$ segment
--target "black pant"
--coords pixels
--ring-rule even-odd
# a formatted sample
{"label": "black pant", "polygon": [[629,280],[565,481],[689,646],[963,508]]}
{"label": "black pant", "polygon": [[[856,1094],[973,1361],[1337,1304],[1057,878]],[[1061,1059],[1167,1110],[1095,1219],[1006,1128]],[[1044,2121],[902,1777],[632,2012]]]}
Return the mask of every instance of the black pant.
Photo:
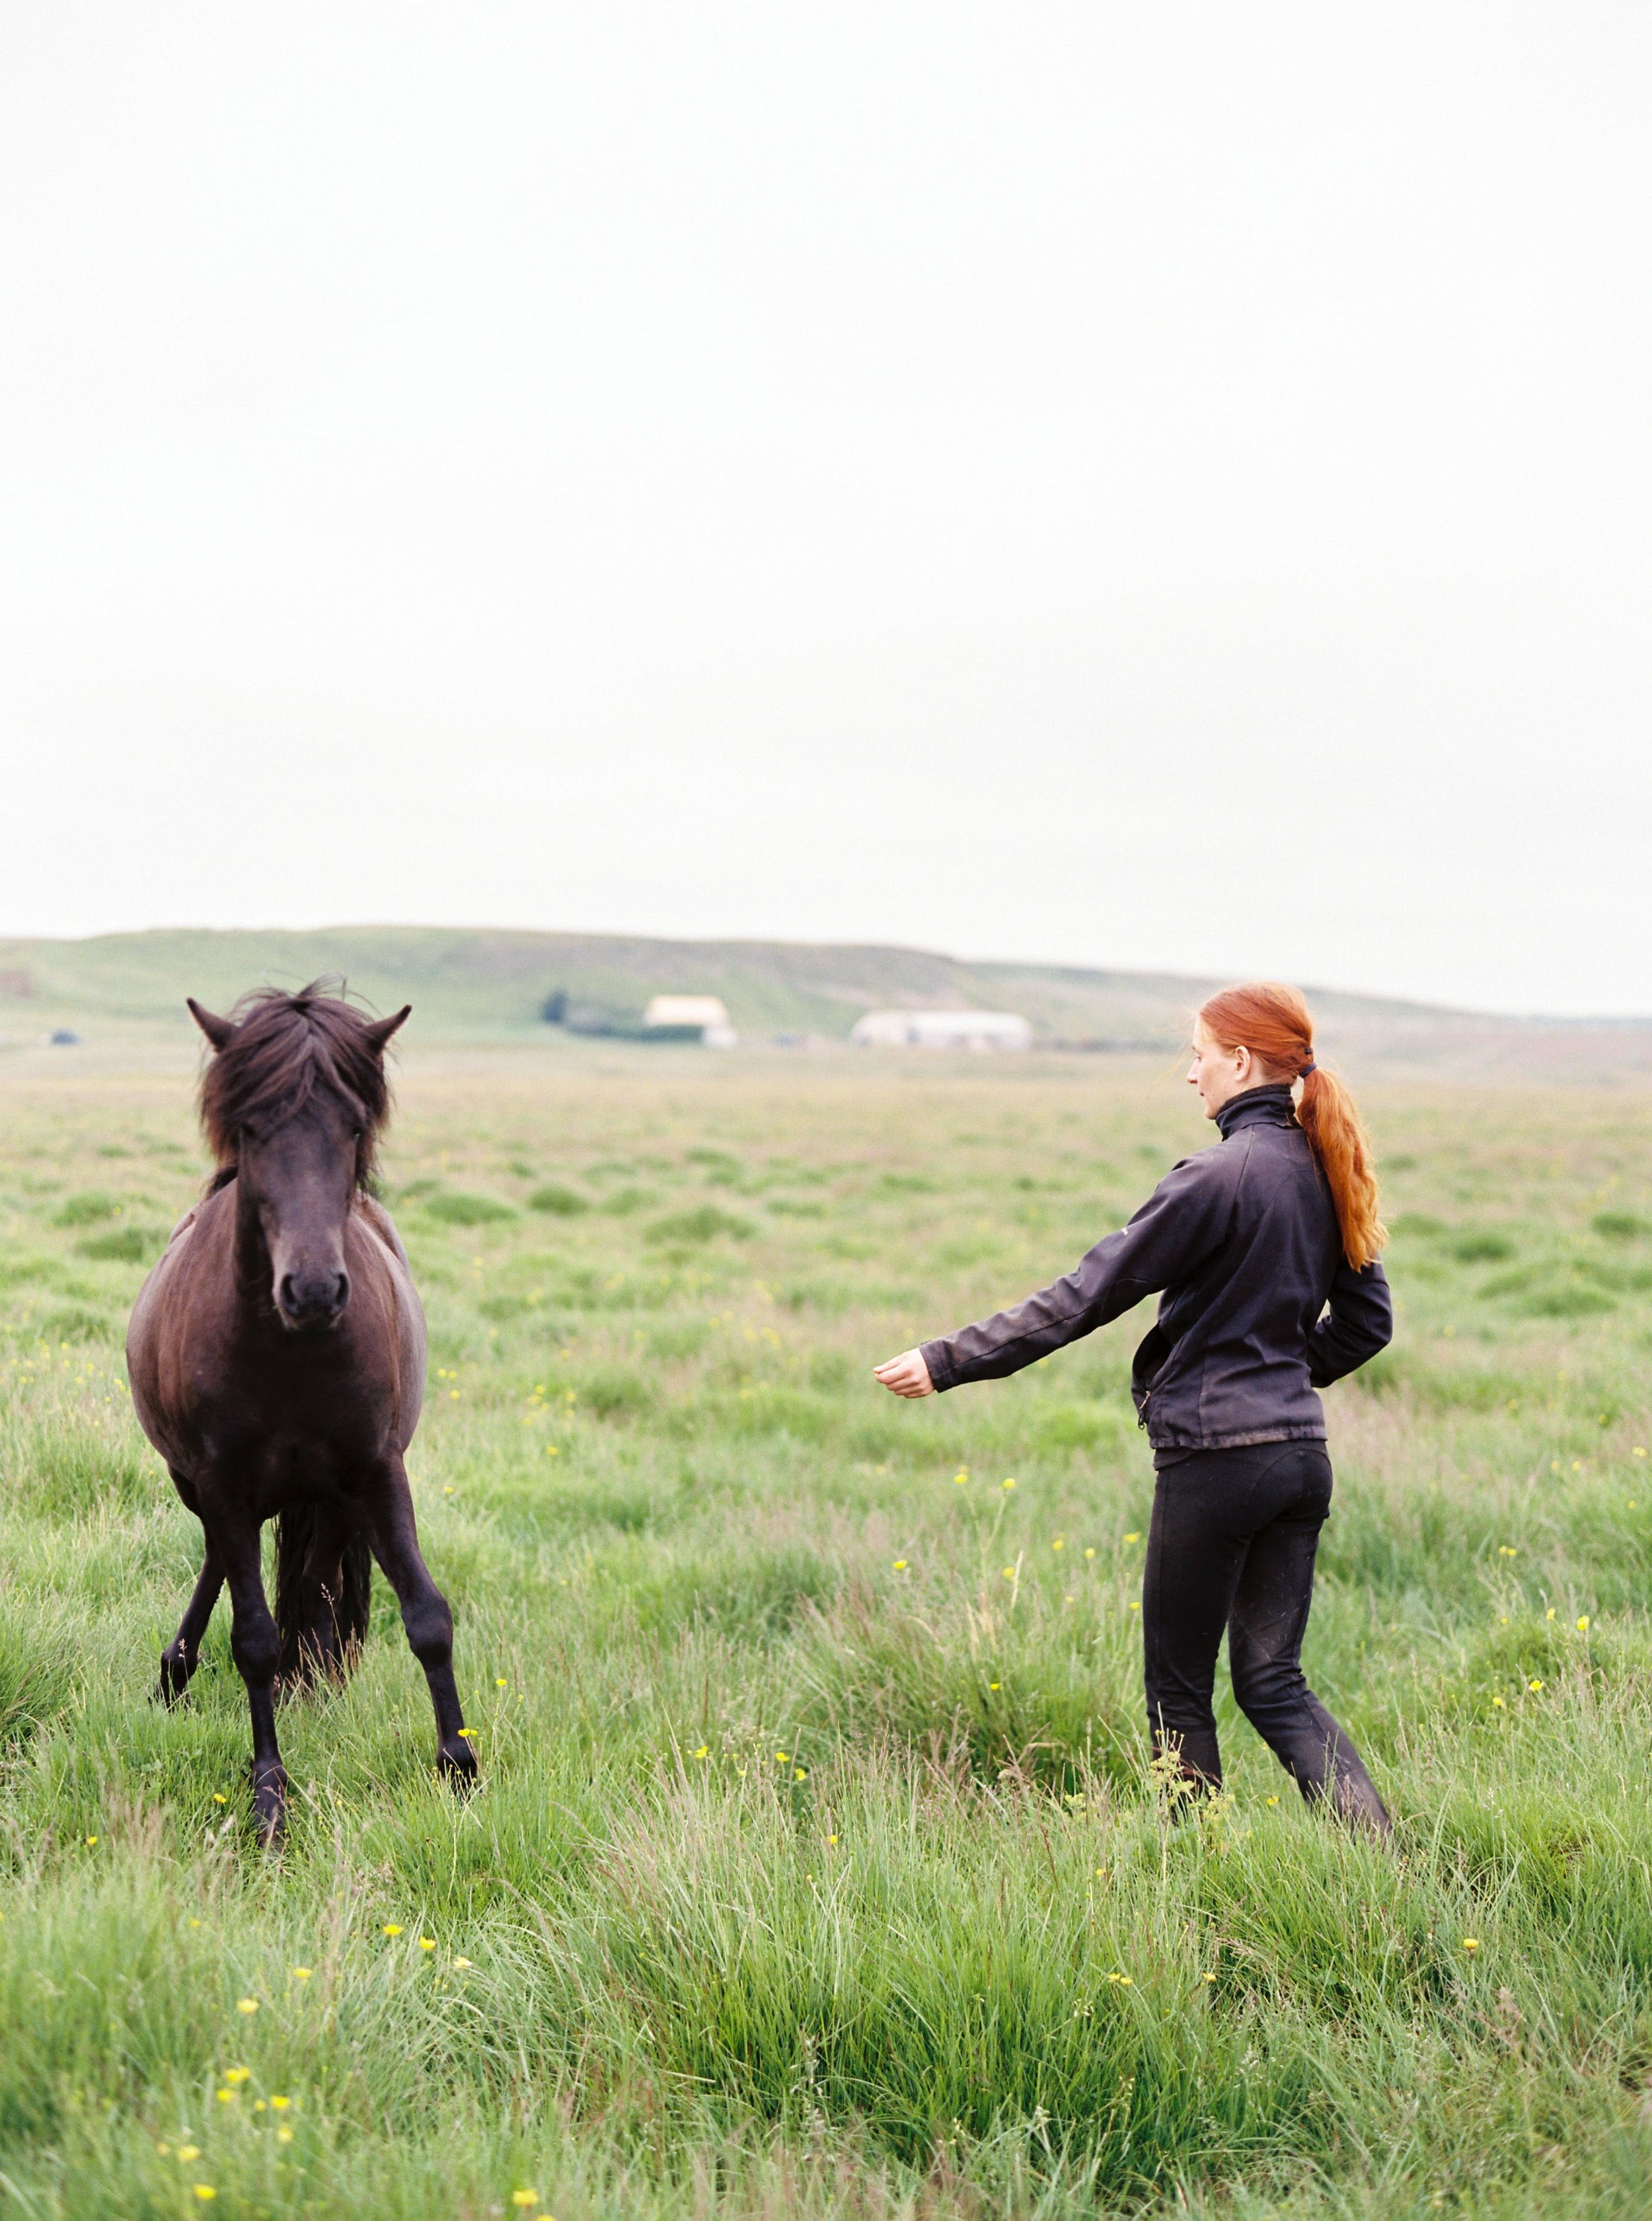
{"label": "black pant", "polygon": [[1186,1454],[1161,1453],[1148,1542],[1142,1604],[1148,1711],[1155,1757],[1170,1751],[1188,1786],[1214,1792],[1223,1779],[1211,1702],[1217,1652],[1225,1626],[1236,1702],[1311,1801],[1329,1794],[1342,1816],[1386,1835],[1389,1817],[1355,1748],[1306,1685],[1300,1665],[1318,1536],[1330,1509],[1333,1474],[1323,1443],[1309,1440]]}

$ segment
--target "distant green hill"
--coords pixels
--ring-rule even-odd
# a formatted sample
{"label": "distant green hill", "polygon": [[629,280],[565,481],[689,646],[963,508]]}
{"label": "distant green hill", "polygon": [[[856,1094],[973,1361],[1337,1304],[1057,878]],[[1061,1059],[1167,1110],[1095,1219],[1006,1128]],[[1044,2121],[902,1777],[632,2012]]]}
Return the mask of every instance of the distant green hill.
{"label": "distant green hill", "polygon": [[[0,1039],[18,1045],[62,1028],[103,1043],[192,1038],[183,998],[188,993],[220,1010],[262,983],[290,986],[332,974],[381,1011],[413,1003],[419,1044],[560,1039],[541,1017],[548,998],[560,992],[571,1005],[635,1017],[656,992],[718,994],[744,1039],[760,1042],[783,1035],[842,1039],[862,1012],[883,1006],[1005,1009],[1026,1016],[1043,1043],[1172,1052],[1185,1037],[1190,1011],[1217,981],[1193,978],[1029,964],[966,962],[934,952],[890,947],[667,940],[485,929],[386,926],[280,931],[164,930],[77,940],[0,939]],[[1534,1065],[1550,1079],[1587,1067],[1591,1077],[1652,1061],[1652,1027],[1593,1026],[1478,1017],[1426,1005],[1310,990],[1327,1048],[1367,1063],[1497,1065],[1505,1071]]]}
{"label": "distant green hill", "polygon": [[[458,929],[351,927],[300,932],[166,930],[72,941],[0,940],[0,1032],[31,1036],[60,1024],[78,1031],[186,1030],[185,994],[222,1009],[259,984],[294,986],[319,975],[337,975],[381,1010],[413,1002],[424,1038],[541,1035],[547,999],[560,992],[573,1005],[635,1015],[656,992],[698,992],[721,996],[742,1035],[762,1038],[785,1032],[843,1037],[864,1010],[882,1006],[1004,1008],[1026,1015],[1043,1039],[1169,1048],[1183,1035],[1188,1010],[1214,983],[1209,980],[1031,965],[963,962],[939,954],[898,948],[664,940]],[[1320,998],[1371,1017],[1407,1009],[1354,998]]]}

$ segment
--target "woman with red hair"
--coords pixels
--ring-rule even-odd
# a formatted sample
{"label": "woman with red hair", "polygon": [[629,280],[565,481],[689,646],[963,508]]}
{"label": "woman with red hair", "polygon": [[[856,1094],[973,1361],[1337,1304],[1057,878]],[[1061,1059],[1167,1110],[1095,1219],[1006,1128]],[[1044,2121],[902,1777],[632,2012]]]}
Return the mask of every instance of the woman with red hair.
{"label": "woman with red hair", "polygon": [[1217,1652],[1225,1629],[1236,1701],[1311,1801],[1326,1798],[1347,1820],[1386,1838],[1390,1819],[1357,1751],[1307,1685],[1300,1664],[1317,1542],[1333,1492],[1320,1388],[1354,1371],[1391,1340],[1392,1307],[1378,1254],[1384,1242],[1370,1145],[1348,1089],[1314,1060],[1311,1014],[1292,988],[1250,984],[1214,995],[1198,1011],[1188,1074],[1222,1140],[1177,1165],[1124,1229],[1098,1243],[1073,1272],[1014,1308],[910,1351],[878,1368],[876,1377],[896,1394],[913,1398],[1015,1373],[1161,1291],[1157,1321],[1135,1354],[1131,1392],[1154,1449],[1156,1485],[1142,1595],[1146,1691],[1153,1748],[1184,1793],[1218,1790],[1222,1775],[1211,1701]]}

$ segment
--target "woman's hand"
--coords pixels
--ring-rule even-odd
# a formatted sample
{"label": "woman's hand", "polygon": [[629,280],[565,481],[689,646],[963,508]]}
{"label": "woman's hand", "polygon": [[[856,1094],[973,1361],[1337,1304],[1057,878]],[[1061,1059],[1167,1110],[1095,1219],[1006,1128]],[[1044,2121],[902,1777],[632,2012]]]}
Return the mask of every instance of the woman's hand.
{"label": "woman's hand", "polygon": [[928,1367],[920,1349],[914,1348],[874,1368],[874,1377],[886,1388],[898,1396],[910,1399],[935,1393]]}

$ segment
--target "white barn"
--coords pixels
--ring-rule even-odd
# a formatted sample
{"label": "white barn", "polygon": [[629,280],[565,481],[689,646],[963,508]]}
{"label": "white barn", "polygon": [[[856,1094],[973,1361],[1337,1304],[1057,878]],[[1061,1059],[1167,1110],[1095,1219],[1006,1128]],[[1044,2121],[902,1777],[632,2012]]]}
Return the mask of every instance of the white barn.
{"label": "white barn", "polygon": [[979,1052],[1029,1050],[1033,1043],[1030,1023],[1017,1014],[967,1010],[887,1010],[867,1012],[853,1027],[849,1039],[857,1045],[871,1047],[908,1047],[938,1049],[960,1048]]}
{"label": "white barn", "polygon": [[644,1028],[698,1029],[703,1044],[718,1048],[735,1046],[737,1038],[722,999],[714,996],[659,994],[652,998],[644,1010]]}

